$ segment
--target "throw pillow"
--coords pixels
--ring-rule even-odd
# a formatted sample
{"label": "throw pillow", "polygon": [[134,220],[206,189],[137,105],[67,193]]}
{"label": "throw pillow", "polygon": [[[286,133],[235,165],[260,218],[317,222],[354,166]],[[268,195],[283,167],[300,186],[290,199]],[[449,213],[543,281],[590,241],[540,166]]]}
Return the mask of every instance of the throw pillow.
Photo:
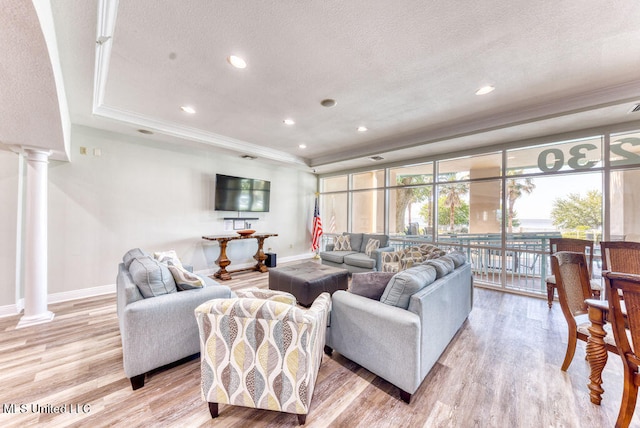
{"label": "throw pillow", "polygon": [[334,251],[351,251],[350,239],[350,235],[343,235],[341,236],[335,236],[334,239]]}
{"label": "throw pillow", "polygon": [[367,272],[365,273],[353,273],[351,284],[349,290],[351,293],[379,301],[388,283],[395,274],[394,272]]}
{"label": "throw pillow", "polygon": [[166,294],[173,293],[177,291],[175,282],[172,275],[167,266],[150,257],[139,257],[132,261],[129,268],[129,272],[134,282],[144,297],[148,298]]}
{"label": "throw pillow", "polygon": [[455,268],[454,262],[450,259],[445,256],[443,256],[437,259],[428,260],[423,264],[431,266],[435,269],[438,279],[452,272]]}
{"label": "throw pillow", "polygon": [[366,249],[365,252],[367,256],[372,257],[373,251],[379,248],[380,246],[380,241],[377,239],[369,239],[366,245]]}
{"label": "throw pillow", "polygon": [[168,261],[168,268],[172,275],[178,289],[181,290],[199,289],[205,286],[204,280],[197,275],[187,270],[181,265],[175,265],[172,261]]}
{"label": "throw pillow", "polygon": [[135,248],[128,251],[123,257],[123,262],[125,266],[126,269],[129,269],[131,262],[135,259],[139,257],[150,257],[150,255],[144,251],[139,248]]}
{"label": "throw pillow", "polygon": [[395,274],[388,283],[380,300],[382,303],[407,309],[408,308],[411,295],[422,289],[433,282],[436,278],[436,272],[434,267],[422,264]]}
{"label": "throw pillow", "polygon": [[175,250],[167,250],[169,251],[154,252],[154,258],[163,264],[168,265],[170,261],[174,266],[184,267],[183,266]]}

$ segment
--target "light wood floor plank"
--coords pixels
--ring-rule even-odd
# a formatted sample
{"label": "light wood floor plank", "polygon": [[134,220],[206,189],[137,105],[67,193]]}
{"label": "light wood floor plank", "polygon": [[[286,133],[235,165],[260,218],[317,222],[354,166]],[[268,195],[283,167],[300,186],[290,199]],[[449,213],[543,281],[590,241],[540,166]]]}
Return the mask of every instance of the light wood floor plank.
{"label": "light wood floor plank", "polygon": [[[324,356],[307,421],[308,427],[572,427],[581,428],[614,426],[622,392],[622,366],[618,355],[611,355],[603,374],[605,392],[602,406],[590,404],[587,386],[589,370],[585,358],[585,344],[580,342],[571,366],[565,374],[560,369],[566,347],[567,328],[558,303],[549,311],[545,300],[476,289],[474,310],[414,396],[410,406],[400,400],[397,388],[335,352],[332,357]],[[276,427],[297,425],[296,415],[221,405],[219,418],[211,420],[206,403],[201,400],[199,359],[195,358],[179,365],[150,373],[143,388],[133,392],[123,372],[121,347],[114,294],[50,305],[56,316],[51,323],[15,330],[19,315],[0,319],[0,406],[0,427],[40,426],[57,427],[115,426],[120,427]],[[236,290],[254,286],[267,287],[268,274],[246,273],[237,275],[226,283]],[[55,413],[9,412],[11,404],[71,406],[75,412]],[[632,424],[640,428],[640,415],[635,415]]]}

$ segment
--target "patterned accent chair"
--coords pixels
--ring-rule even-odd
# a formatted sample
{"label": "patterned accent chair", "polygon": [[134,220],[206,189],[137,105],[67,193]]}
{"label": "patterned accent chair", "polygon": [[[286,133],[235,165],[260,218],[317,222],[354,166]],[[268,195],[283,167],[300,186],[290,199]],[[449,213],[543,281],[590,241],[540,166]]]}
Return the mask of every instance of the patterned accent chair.
{"label": "patterned accent chair", "polygon": [[202,389],[203,399],[207,401],[212,418],[218,417],[218,403],[298,414],[299,425],[305,423],[322,358],[331,303],[330,293],[322,293],[307,310],[297,307],[295,297],[288,293],[272,290],[251,289],[237,292],[238,298],[212,300],[197,307],[195,313],[200,332]]}

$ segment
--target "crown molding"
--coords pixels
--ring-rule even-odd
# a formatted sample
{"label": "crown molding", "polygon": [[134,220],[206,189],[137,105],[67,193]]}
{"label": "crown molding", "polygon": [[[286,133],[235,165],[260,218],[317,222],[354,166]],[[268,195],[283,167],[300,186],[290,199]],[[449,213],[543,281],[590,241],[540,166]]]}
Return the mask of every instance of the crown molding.
{"label": "crown molding", "polygon": [[157,133],[189,140],[240,153],[247,153],[271,160],[308,168],[308,162],[303,158],[286,153],[199,129],[161,120],[150,116],[109,106],[104,103],[107,80],[112,49],[112,42],[115,29],[119,0],[99,0],[98,11],[96,42],[96,56],[94,72],[94,91],[92,113],[96,116],[133,125],[137,127],[151,130]]}
{"label": "crown molding", "polygon": [[205,144],[244,154],[249,153],[259,157],[305,167],[309,167],[304,158],[299,157],[275,150],[199,129],[157,119],[153,117],[104,105],[94,106],[93,113],[97,116],[151,130],[157,133],[180,138]]}

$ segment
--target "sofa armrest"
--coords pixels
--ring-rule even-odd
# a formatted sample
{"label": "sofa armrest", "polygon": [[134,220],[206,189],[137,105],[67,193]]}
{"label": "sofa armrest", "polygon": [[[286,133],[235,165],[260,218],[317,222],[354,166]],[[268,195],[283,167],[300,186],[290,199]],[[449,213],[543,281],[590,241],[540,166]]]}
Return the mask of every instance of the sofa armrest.
{"label": "sofa armrest", "polygon": [[404,309],[384,304],[377,301],[340,290],[334,293],[332,297],[331,324],[327,344],[341,354],[409,393],[413,393],[420,384],[420,364],[421,328],[419,316]]}
{"label": "sofa armrest", "polygon": [[123,348],[124,370],[127,377],[135,376],[153,369],[173,362],[198,352],[199,346],[197,325],[193,310],[202,303],[212,299],[228,298],[231,294],[230,288],[226,286],[217,286],[193,290],[182,291],[136,301],[126,305],[120,318],[121,336]]}
{"label": "sofa armrest", "polygon": [[382,253],[385,252],[392,252],[396,249],[395,248],[391,246],[386,246],[388,247],[384,247],[373,250],[372,256],[374,256],[372,258],[376,260],[375,268],[377,271],[381,271],[382,267]]}

